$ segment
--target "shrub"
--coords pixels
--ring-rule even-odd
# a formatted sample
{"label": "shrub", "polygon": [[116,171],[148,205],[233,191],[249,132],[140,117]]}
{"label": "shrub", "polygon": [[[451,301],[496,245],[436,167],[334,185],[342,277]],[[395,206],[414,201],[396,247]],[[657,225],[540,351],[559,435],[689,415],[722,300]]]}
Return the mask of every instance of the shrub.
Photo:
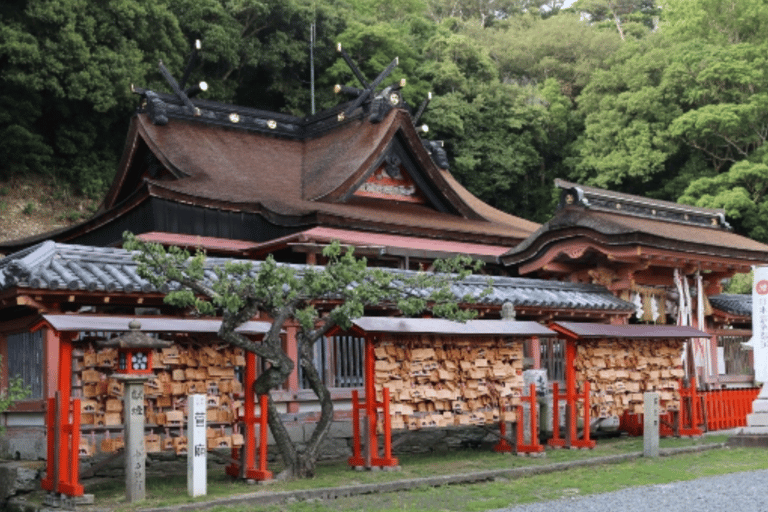
{"label": "shrub", "polygon": [[[0,388],[0,414],[7,410],[16,402],[25,398],[31,394],[31,389],[27,386],[25,386],[20,376],[9,376],[8,384],[8,388]],[[4,426],[0,425],[0,433],[4,432]],[[2,358],[0,355],[0,371],[2,368]]]}

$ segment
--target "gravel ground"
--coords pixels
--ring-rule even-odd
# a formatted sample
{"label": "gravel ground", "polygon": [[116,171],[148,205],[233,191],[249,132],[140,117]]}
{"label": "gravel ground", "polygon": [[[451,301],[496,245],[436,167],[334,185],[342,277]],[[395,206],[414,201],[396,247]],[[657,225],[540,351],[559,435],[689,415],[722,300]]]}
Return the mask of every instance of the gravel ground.
{"label": "gravel ground", "polygon": [[752,512],[768,512],[768,469],[703,478],[690,481],[637,487],[603,494],[570,498],[500,509],[491,512],[624,512],[642,512],[653,511],[676,512],[721,512],[725,511]]}

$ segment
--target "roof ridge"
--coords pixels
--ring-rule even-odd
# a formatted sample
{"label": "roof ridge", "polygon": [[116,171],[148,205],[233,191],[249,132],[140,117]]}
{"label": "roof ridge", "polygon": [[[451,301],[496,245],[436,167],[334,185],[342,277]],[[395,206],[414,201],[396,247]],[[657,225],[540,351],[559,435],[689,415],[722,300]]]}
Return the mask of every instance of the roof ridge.
{"label": "roof ridge", "polygon": [[725,210],[700,207],[644,197],[568,182],[559,178],[555,180],[555,185],[562,190],[559,208],[575,205],[591,209],[611,212],[615,214],[647,218],[668,222],[705,226],[710,228],[731,230],[731,226],[725,221]]}

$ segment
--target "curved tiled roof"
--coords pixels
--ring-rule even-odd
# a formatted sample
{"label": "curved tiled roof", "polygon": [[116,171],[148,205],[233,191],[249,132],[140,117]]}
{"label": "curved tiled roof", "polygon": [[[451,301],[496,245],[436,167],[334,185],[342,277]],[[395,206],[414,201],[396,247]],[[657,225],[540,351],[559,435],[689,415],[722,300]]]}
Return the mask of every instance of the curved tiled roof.
{"label": "curved tiled roof", "polygon": [[752,296],[748,294],[720,294],[718,295],[708,297],[710,303],[713,307],[729,314],[741,316],[752,316]]}
{"label": "curved tiled roof", "polygon": [[[0,260],[0,290],[16,287],[30,289],[101,291],[117,293],[150,293],[168,291],[155,289],[150,283],[137,275],[135,263],[130,252],[122,249],[63,244],[48,241]],[[492,293],[479,299],[480,304],[498,306],[510,301],[514,306],[552,309],[573,309],[630,313],[634,311],[634,305],[616,297],[603,286],[521,278],[493,277]],[[488,285],[488,277],[475,275],[458,282],[454,288],[457,298],[467,295],[479,296]],[[211,268],[231,260],[223,258],[208,258],[207,265]],[[210,279],[214,278],[213,272],[209,270],[205,275]],[[300,271],[305,265],[290,265]],[[260,262],[250,262],[257,270]],[[390,270],[395,273],[409,274],[405,271]]]}
{"label": "curved tiled roof", "polygon": [[505,265],[522,265],[535,260],[554,246],[566,247],[578,243],[593,243],[601,246],[619,248],[646,247],[679,253],[695,260],[705,261],[710,258],[728,259],[735,266],[746,266],[758,263],[768,262],[768,245],[734,233],[725,222],[722,210],[707,209],[654,200],[588,187],[583,187],[558,180],[557,185],[563,189],[567,201],[561,201],[560,208],[553,217],[523,242],[511,249],[500,258]]}

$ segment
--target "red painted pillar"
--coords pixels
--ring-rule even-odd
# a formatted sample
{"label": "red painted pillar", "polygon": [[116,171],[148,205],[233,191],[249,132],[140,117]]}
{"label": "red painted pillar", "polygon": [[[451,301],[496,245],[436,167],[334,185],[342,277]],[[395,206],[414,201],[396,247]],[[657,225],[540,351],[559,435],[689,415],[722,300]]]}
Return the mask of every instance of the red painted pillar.
{"label": "red painted pillar", "polygon": [[365,345],[365,402],[368,432],[366,434],[368,438],[368,457],[372,458],[378,458],[378,437],[376,432],[377,420],[376,391],[375,393],[375,369],[374,338],[371,336],[366,336]]}
{"label": "red painted pillar", "polygon": [[[299,364],[298,341],[296,336],[297,328],[296,324],[286,323],[285,328],[286,335],[285,338],[285,351],[289,358],[297,363],[289,377],[287,383],[287,388],[291,395],[295,397],[300,389],[300,385],[298,375]],[[288,413],[299,413],[299,403],[296,401],[290,401],[286,404]]]}
{"label": "red painted pillar", "polygon": [[575,340],[570,339],[566,339],[566,402],[568,410],[566,442],[569,447],[577,438],[577,415],[576,392],[576,374],[575,370],[576,348]]}
{"label": "red painted pillar", "polygon": [[252,352],[246,351],[246,364],[244,378],[244,407],[245,439],[243,448],[245,451],[244,461],[245,471],[255,466],[255,444],[256,440],[255,431],[255,403],[256,399],[254,389],[254,384],[256,377],[256,355]]}

